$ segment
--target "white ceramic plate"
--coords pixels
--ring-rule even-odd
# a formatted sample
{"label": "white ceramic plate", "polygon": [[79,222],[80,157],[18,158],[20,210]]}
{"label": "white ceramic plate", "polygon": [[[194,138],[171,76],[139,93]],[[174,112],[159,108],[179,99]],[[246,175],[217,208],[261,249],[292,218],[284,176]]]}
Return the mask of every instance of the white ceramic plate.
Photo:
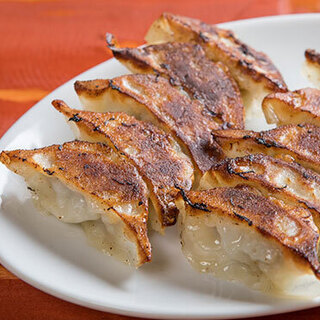
{"label": "white ceramic plate", "polygon": [[[3,265],[26,282],[44,291],[61,298],[82,305],[101,310],[129,315],[158,318],[235,318],[271,314],[302,309],[320,305],[320,298],[312,301],[300,301],[276,299],[249,290],[239,285],[230,284],[196,272],[189,265],[181,254],[176,227],[169,229],[165,237],[153,234],[151,240],[153,247],[153,262],[137,270],[132,269],[99,252],[88,246],[83,231],[77,226],[64,224],[51,217],[41,215],[34,209],[22,178],[15,175],[0,165],[0,192],[1,198],[0,221],[0,260]],[[240,38],[257,49],[266,52],[280,69],[290,89],[296,89],[309,85],[300,74],[304,50],[310,48],[320,49],[318,33],[320,29],[320,15],[312,14],[261,18],[228,23],[222,26],[233,29]],[[73,89],[74,79],[91,79],[117,76],[127,72],[116,60],[111,59],[85,72],[57,89],[37,104],[15,123],[0,141],[0,149],[31,148],[64,142],[73,138],[62,116],[52,108],[50,102],[55,98],[63,99],[72,106],[78,107],[79,103]]]}

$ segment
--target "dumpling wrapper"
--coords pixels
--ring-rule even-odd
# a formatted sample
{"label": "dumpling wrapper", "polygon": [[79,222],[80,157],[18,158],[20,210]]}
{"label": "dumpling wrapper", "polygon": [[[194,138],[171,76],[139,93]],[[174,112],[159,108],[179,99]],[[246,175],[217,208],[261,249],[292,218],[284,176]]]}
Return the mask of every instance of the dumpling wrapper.
{"label": "dumpling wrapper", "polygon": [[283,93],[272,93],[265,97],[262,103],[262,107],[267,123],[271,124],[275,124],[278,126],[290,124],[296,124],[309,123],[320,127],[320,90],[311,88],[304,88],[296,91]]}
{"label": "dumpling wrapper", "polygon": [[200,272],[209,273],[216,277],[235,282],[240,282],[254,289],[274,294],[297,296],[304,298],[314,297],[320,294],[319,272],[320,268],[317,253],[317,246],[319,234],[310,214],[306,209],[300,207],[296,208],[285,205],[280,201],[268,199],[244,189],[236,188],[217,188],[212,190],[183,192],[177,204],[180,209],[180,222],[182,251],[191,265]]}
{"label": "dumpling wrapper", "polygon": [[320,228],[320,175],[308,169],[306,169],[294,162],[288,162],[265,155],[261,154],[256,154],[230,159],[226,159],[215,165],[204,175],[200,182],[200,189],[205,190],[217,187],[234,187],[243,185],[247,185],[260,191],[266,197],[273,197],[296,206],[303,206],[312,212],[315,224]]}
{"label": "dumpling wrapper", "polygon": [[244,129],[244,108],[238,86],[230,74],[227,67],[221,63],[215,63],[207,58],[204,51],[201,46],[197,44],[172,42],[135,48],[119,48],[113,36],[109,34],[107,37],[108,46],[112,51],[114,56],[131,71],[134,73],[143,73],[159,75],[166,78],[172,86],[178,87],[182,87],[192,100],[197,100],[205,106],[207,115],[206,116],[216,122],[216,129],[225,128]]}
{"label": "dumpling wrapper", "polygon": [[313,85],[315,88],[320,89],[320,53],[312,49],[307,49],[305,52],[305,63],[304,63],[302,72]]}
{"label": "dumpling wrapper", "polygon": [[75,89],[85,110],[100,112],[124,112],[140,120],[152,122],[156,126],[168,133],[178,142],[183,152],[188,155],[193,162],[195,169],[195,186],[202,175],[216,162],[220,155],[216,153],[217,147],[211,135],[212,130],[217,129],[217,123],[208,117],[208,112],[204,105],[196,100],[192,100],[183,92],[170,85],[168,80],[159,76],[139,74],[121,76],[110,80],[77,81],[75,84]]}
{"label": "dumpling wrapper", "polygon": [[262,100],[268,93],[276,91],[283,92],[287,91],[287,87],[279,71],[268,56],[262,52],[258,52],[238,39],[232,31],[219,28],[217,26],[207,24],[199,20],[168,13],[163,13],[158,19],[154,21],[147,33],[145,38],[148,44],[157,44],[167,42],[188,42],[200,44],[204,49],[208,58],[215,62],[220,61],[226,65],[242,91],[243,100],[246,108],[246,117],[262,117],[260,105]]}
{"label": "dumpling wrapper", "polygon": [[33,150],[23,150],[3,151],[0,156],[0,161],[12,171],[24,177],[32,196],[35,205],[40,211],[51,214],[61,221],[68,223],[81,223],[87,235],[90,244],[126,263],[137,267],[151,260],[151,247],[147,233],[148,205],[148,189],[138,172],[133,166],[120,157],[110,148],[103,144],[75,141]]}
{"label": "dumpling wrapper", "polygon": [[65,115],[75,134],[77,139],[95,142],[103,142],[110,146],[116,152],[128,160],[131,164],[135,166],[146,183],[150,192],[149,195],[153,205],[150,215],[152,227],[159,232],[163,232],[165,227],[175,224],[178,212],[174,201],[178,194],[178,190],[176,186],[187,190],[191,190],[193,179],[193,169],[191,161],[183,154],[178,145],[170,136],[150,123],[136,120],[135,118],[124,113],[117,112],[109,113],[100,113],[71,109],[62,101],[58,100],[54,100],[53,105],[60,112]]}
{"label": "dumpling wrapper", "polygon": [[313,170],[320,174],[320,127],[310,124],[300,124],[298,125],[287,125],[266,131],[259,132],[244,130],[219,130],[212,132],[212,136],[219,145],[224,156],[228,158],[233,158],[252,154],[263,153],[290,162],[294,161],[305,167]]}

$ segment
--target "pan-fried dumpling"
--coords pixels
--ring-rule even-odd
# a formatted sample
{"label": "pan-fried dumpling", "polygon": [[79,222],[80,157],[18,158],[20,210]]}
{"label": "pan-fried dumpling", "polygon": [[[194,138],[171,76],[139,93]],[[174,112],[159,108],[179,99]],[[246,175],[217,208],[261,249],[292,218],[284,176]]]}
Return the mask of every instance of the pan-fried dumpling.
{"label": "pan-fried dumpling", "polygon": [[275,124],[278,126],[289,124],[297,124],[308,123],[320,126],[320,90],[311,88],[304,88],[296,91],[284,93],[272,93],[265,97],[262,104],[262,108],[266,119],[269,124]]}
{"label": "pan-fried dumpling", "polygon": [[184,153],[188,155],[193,161],[195,168],[195,185],[198,182],[201,175],[209,169],[220,155],[216,153],[217,147],[211,135],[212,130],[217,129],[217,123],[209,117],[207,109],[198,100],[192,100],[183,92],[178,90],[171,85],[167,79],[152,75],[136,74],[118,77],[111,80],[77,81],[75,84],[75,89],[85,110],[93,111],[106,112],[122,111],[140,120],[151,122],[166,132],[171,134],[180,145]]}
{"label": "pan-fried dumpling", "polygon": [[260,105],[263,98],[269,93],[275,91],[286,91],[287,87],[280,73],[266,54],[257,51],[247,45],[238,39],[232,31],[219,28],[213,25],[207,24],[198,20],[180,16],[169,13],[163,13],[160,18],[155,21],[150,28],[145,38],[149,44],[156,44],[166,42],[188,42],[200,44],[204,49],[208,58],[215,62],[218,61],[222,62],[227,66],[243,93],[244,103],[246,107],[246,116],[261,116],[261,111]]}
{"label": "pan-fried dumpling", "polygon": [[296,206],[303,205],[312,211],[316,225],[320,228],[320,175],[308,169],[306,169],[294,162],[288,162],[265,155],[261,154],[256,154],[232,159],[228,158],[213,166],[202,178],[200,182],[200,189],[204,190],[219,187],[233,187],[241,185],[247,185],[255,188],[261,192],[266,197],[274,197]]}
{"label": "pan-fried dumpling", "polygon": [[53,215],[63,222],[72,223],[82,223],[90,243],[120,260],[124,262],[137,267],[151,260],[151,248],[147,234],[148,204],[148,189],[136,169],[124,159],[116,154],[112,149],[103,144],[75,141],[34,150],[25,150],[3,151],[0,156],[0,161],[14,172],[24,177],[36,206],[41,211]]}
{"label": "pan-fried dumpling", "polygon": [[116,152],[125,157],[136,167],[148,186],[154,210],[150,215],[151,223],[154,229],[161,232],[167,226],[175,224],[178,211],[175,205],[175,201],[178,191],[175,186],[188,190],[191,189],[193,180],[193,169],[191,161],[182,153],[179,147],[170,136],[150,123],[136,120],[135,118],[124,113],[115,112],[113,113],[99,113],[86,111],[82,111],[69,108],[63,101],[56,100],[52,102],[56,109],[65,115],[69,123],[73,128],[77,138],[83,140],[95,142],[102,142],[108,144]]}
{"label": "pan-fried dumpling", "polygon": [[317,245],[319,237],[319,233],[313,222],[311,214],[305,208],[288,206],[277,200],[271,200],[244,189],[236,188],[217,188],[212,190],[183,192],[177,204],[180,210],[181,239],[182,251],[191,265],[200,272],[210,273],[216,277],[235,282],[241,282],[256,290],[285,295],[306,296],[315,296],[320,294],[320,285],[318,279],[320,275],[320,267],[317,254]]}
{"label": "pan-fried dumpling", "polygon": [[225,66],[220,63],[215,63],[207,58],[204,51],[200,45],[188,43],[167,43],[156,45],[145,46],[137,48],[118,48],[112,35],[107,38],[109,47],[112,51],[115,57],[130,70],[135,73],[148,73],[160,75],[168,79],[171,85],[176,86],[182,86],[191,99],[195,99],[202,103],[207,108],[207,116],[217,122],[217,128],[229,128],[244,129],[244,109],[238,87],[236,83]]}
{"label": "pan-fried dumpling", "polygon": [[294,161],[305,167],[320,173],[320,128],[310,124],[304,124],[302,125],[288,125],[279,127],[271,130],[258,132],[243,130],[219,130],[212,132],[212,136],[219,145],[226,158],[233,158],[258,153],[262,153],[285,160],[290,162]]}
{"label": "pan-fried dumpling", "polygon": [[305,52],[305,63],[303,67],[303,72],[307,77],[310,82],[318,89],[320,89],[320,53],[319,53],[312,49],[307,49]]}

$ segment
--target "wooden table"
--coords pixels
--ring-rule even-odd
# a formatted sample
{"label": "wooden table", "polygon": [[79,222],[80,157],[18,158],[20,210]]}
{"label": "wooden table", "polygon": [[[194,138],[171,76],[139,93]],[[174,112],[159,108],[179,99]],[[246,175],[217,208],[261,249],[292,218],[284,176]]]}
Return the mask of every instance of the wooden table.
{"label": "wooden table", "polygon": [[[58,86],[87,69],[109,58],[110,54],[105,48],[104,38],[106,30],[116,34],[122,45],[138,45],[142,43],[144,35],[150,23],[164,11],[172,12],[199,18],[210,23],[215,23],[261,16],[305,12],[320,12],[320,1],[316,0],[199,0],[138,0],[93,0],[89,1],[77,0],[20,0],[12,1],[0,0],[0,137],[26,111],[36,102]],[[17,278],[0,265],[0,319],[6,320],[29,319],[63,320],[74,319],[98,320],[107,319],[134,319],[96,311],[74,305],[48,295],[30,286]],[[270,317],[264,317],[259,319],[277,319],[290,320],[307,319],[311,320],[320,319],[320,307],[305,311]]]}

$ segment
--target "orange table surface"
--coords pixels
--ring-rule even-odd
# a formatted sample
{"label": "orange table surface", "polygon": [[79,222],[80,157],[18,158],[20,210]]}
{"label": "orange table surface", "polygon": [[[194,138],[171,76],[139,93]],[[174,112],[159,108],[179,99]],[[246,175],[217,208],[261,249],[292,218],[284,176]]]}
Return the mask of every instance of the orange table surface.
{"label": "orange table surface", "polygon": [[[215,23],[262,16],[308,12],[320,12],[320,0],[196,0],[192,1],[186,0],[93,0],[89,1],[79,0],[20,0],[12,1],[0,0],[0,137],[25,112],[35,103],[51,91],[71,78],[91,67],[111,57],[105,46],[104,40],[106,31],[116,34],[122,45],[138,45],[143,43],[143,37],[148,27],[163,11],[167,11],[201,19],[209,23]],[[31,319],[62,320],[75,319],[98,320],[109,319],[134,319],[128,317],[95,311],[69,303],[48,295],[30,286],[17,278],[0,265],[0,320]],[[320,319],[320,307],[308,310],[281,315],[258,318],[260,319],[279,320]]]}

